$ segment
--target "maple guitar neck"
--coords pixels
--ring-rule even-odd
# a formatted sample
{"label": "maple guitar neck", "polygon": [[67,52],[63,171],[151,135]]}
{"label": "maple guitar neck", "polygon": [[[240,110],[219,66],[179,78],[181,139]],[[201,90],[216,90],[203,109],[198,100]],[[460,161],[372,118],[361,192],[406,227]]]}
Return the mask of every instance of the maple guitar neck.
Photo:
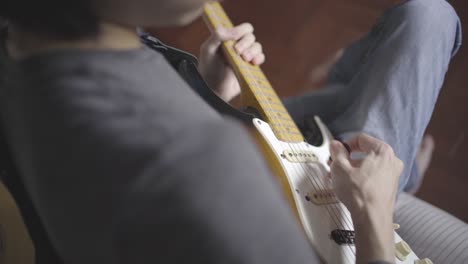
{"label": "maple guitar neck", "polygon": [[[234,41],[227,41],[222,44],[222,49],[228,62],[233,69],[241,85],[242,97],[243,106],[255,108],[265,121],[269,123],[278,139],[289,143],[305,141],[303,137],[295,123],[282,103],[279,97],[264,74],[260,67],[251,64],[238,55],[234,48]],[[204,19],[209,28],[212,32],[219,28],[232,28],[233,24],[222,7],[218,2],[212,2],[205,5],[204,12]]]}

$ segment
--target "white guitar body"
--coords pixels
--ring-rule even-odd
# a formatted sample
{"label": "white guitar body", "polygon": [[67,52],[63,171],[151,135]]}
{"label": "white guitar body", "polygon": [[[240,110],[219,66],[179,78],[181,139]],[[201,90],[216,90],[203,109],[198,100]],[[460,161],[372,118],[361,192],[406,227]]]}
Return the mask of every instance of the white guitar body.
{"label": "white guitar body", "polygon": [[[331,264],[352,263],[356,262],[355,256],[356,250],[354,243],[344,243],[340,245],[333,239],[331,234],[335,230],[345,230],[350,231],[354,230],[349,211],[334,197],[330,180],[328,173],[330,169],[327,163],[330,156],[329,145],[332,138],[330,133],[320,120],[315,118],[324,139],[321,147],[315,147],[305,142],[299,143],[288,143],[279,141],[268,124],[259,119],[254,119],[253,123],[256,129],[274,153],[287,177],[300,220],[307,236],[313,246],[324,261]],[[419,258],[411,251],[404,261],[395,258],[396,263],[403,263],[412,264]],[[335,233],[338,240],[354,239],[342,233]],[[399,235],[395,233],[395,244],[402,241]],[[309,157],[310,153],[316,156]]]}

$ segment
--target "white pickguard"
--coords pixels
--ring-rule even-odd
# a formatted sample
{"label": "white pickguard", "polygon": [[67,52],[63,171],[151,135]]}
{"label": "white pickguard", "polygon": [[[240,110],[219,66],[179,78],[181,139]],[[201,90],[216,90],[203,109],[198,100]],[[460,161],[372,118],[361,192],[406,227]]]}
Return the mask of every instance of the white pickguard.
{"label": "white pickguard", "polygon": [[[316,119],[324,139],[323,146],[317,147],[313,146],[305,142],[299,143],[288,143],[279,141],[268,124],[259,119],[253,119],[254,125],[272,149],[284,170],[289,182],[303,227],[307,236],[312,244],[323,260],[330,264],[355,263],[355,256],[356,250],[354,246],[346,244],[340,245],[333,241],[330,236],[332,231],[337,229],[354,230],[349,211],[346,208],[342,203],[336,203],[328,205],[317,205],[310,201],[306,196],[310,197],[314,190],[332,189],[329,177],[327,176],[330,169],[327,163],[330,156],[329,149],[329,145],[332,138],[328,130],[318,118]],[[313,152],[316,156],[319,162],[299,163],[293,163],[284,157],[284,151]],[[396,263],[413,264],[418,258],[412,251],[403,262],[396,258]],[[395,232],[395,243],[402,241],[399,235]]]}

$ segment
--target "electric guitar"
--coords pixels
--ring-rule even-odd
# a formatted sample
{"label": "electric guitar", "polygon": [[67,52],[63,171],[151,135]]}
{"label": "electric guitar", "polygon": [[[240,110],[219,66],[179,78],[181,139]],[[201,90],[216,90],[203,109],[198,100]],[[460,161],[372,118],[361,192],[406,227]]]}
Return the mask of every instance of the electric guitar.
{"label": "electric guitar", "polygon": [[[290,205],[294,210],[309,240],[325,263],[356,263],[355,234],[350,214],[346,208],[338,199],[332,187],[332,183],[327,175],[330,169],[327,163],[330,157],[329,146],[332,136],[326,127],[317,116],[314,121],[318,132],[314,145],[307,143],[270,83],[260,68],[244,61],[234,50],[232,40],[222,44],[223,52],[241,84],[243,106],[250,109],[255,109],[258,117],[251,120],[254,129],[254,136],[257,140],[267,162],[276,176],[285,194]],[[228,28],[234,27],[221,5],[217,2],[207,3],[204,9],[204,18],[206,23],[211,31],[219,27]],[[427,259],[421,261],[399,235],[395,232],[396,263],[433,263]]]}

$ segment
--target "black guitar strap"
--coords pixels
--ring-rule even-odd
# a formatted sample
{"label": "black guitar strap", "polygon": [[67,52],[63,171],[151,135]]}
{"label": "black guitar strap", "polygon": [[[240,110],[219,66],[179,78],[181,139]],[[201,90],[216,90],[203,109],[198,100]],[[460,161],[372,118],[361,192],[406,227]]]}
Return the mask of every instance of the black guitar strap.
{"label": "black guitar strap", "polygon": [[146,33],[141,33],[140,35],[142,42],[150,48],[164,55],[166,59],[172,66],[189,85],[192,89],[200,95],[207,103],[221,114],[233,117],[243,122],[250,123],[255,116],[255,115],[243,112],[233,107],[217,96],[213,91],[206,83],[198,71],[197,64],[198,66],[198,61],[196,57],[186,52],[164,44],[156,38]]}

